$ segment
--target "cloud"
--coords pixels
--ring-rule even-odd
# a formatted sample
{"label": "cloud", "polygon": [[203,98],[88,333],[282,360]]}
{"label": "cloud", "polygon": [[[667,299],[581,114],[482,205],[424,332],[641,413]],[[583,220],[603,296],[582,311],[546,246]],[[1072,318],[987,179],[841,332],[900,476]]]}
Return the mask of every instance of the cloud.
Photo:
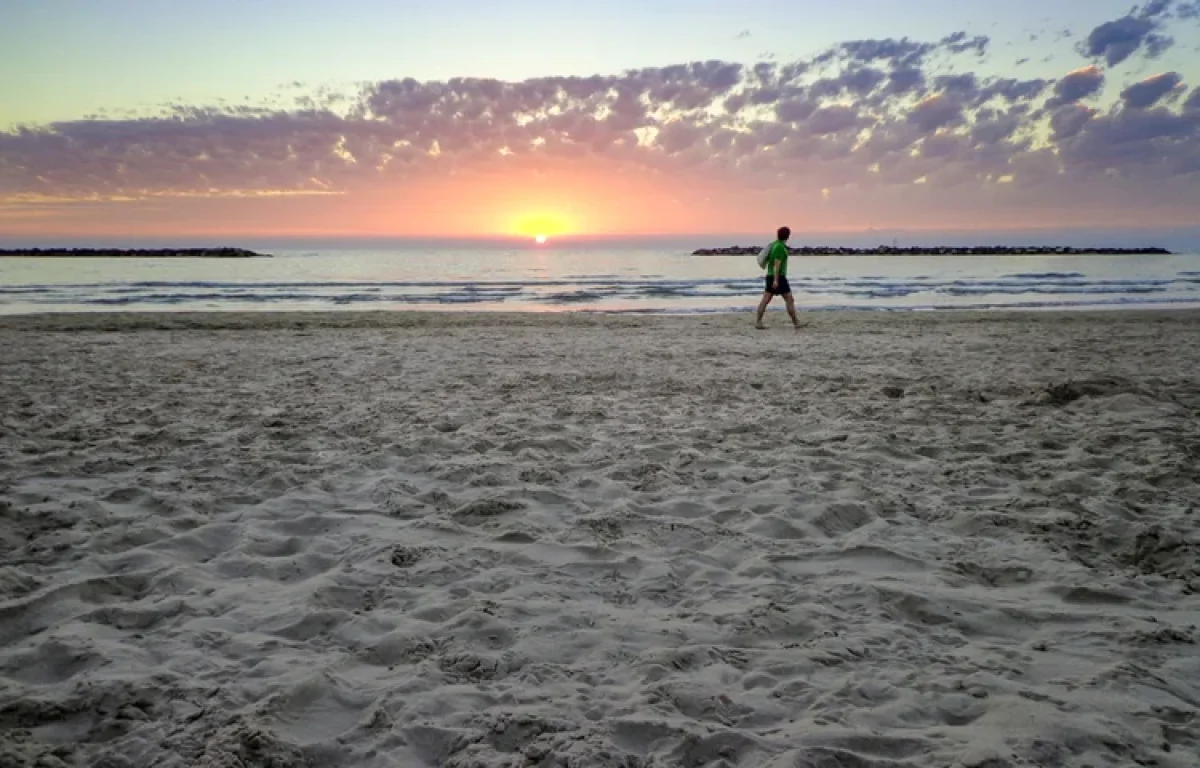
{"label": "cloud", "polygon": [[990,39],[986,36],[979,36],[969,37],[966,32],[957,32],[943,39],[940,44],[952,53],[961,53],[972,52],[979,56],[985,55],[990,44]]}
{"label": "cloud", "polygon": [[1095,110],[1076,104],[1071,104],[1055,110],[1052,114],[1050,124],[1053,138],[1057,141],[1073,138],[1083,131],[1087,124],[1095,116]]}
{"label": "cloud", "polygon": [[832,58],[838,56],[864,64],[888,63],[895,68],[912,68],[919,67],[927,56],[938,48],[938,44],[912,41],[904,37],[904,39],[859,40],[846,42],[826,54]]}
{"label": "cloud", "polygon": [[806,123],[806,127],[814,134],[821,135],[834,134],[859,127],[861,123],[858,112],[852,107],[836,105],[823,108],[815,112]]}
{"label": "cloud", "polygon": [[1022,122],[1019,115],[1004,115],[989,119],[979,120],[973,125],[970,136],[972,144],[976,146],[987,146],[994,145],[1007,140],[1015,134],[1021,128]]}
{"label": "cloud", "polygon": [[1127,110],[1108,115],[1098,116],[1089,122],[1086,129],[1072,136],[1060,146],[1060,152],[1067,163],[1083,172],[1093,171],[1118,176],[1152,178],[1161,181],[1177,176],[1193,175],[1199,170],[1196,161],[1200,154],[1200,113],[1179,113],[1157,108],[1148,110]]}
{"label": "cloud", "polygon": [[809,119],[816,111],[818,107],[818,103],[803,96],[798,96],[791,99],[778,101],[775,106],[775,113],[778,120],[787,123],[801,123]]}
{"label": "cloud", "polygon": [[[857,200],[900,212],[918,205],[977,210],[1079,199],[1120,188],[1139,201],[1167,194],[1154,183],[1172,183],[1172,201],[1200,194],[1200,88],[1188,93],[1182,74],[1171,72],[1130,83],[1094,64],[1046,80],[988,76],[976,65],[990,48],[990,39],[959,33],[931,42],[904,38],[842,42],[803,60],[749,64],[712,60],[583,77],[539,77],[513,82],[473,77],[430,82],[401,78],[363,84],[358,90],[338,93],[299,90],[288,108],[175,106],[153,116],[67,121],[0,132],[0,203],[27,204],[29,200],[129,200],[212,197],[326,198],[400,194],[450,180],[542,178],[584,167],[624,178],[657,180],[688,196],[688,180],[702,180],[732,197],[784,191],[777,199],[820,201],[852,211]],[[1186,6],[1153,2],[1123,18],[1117,29],[1138,34],[1122,38],[1111,29],[1088,37],[1104,60],[1154,55],[1148,36],[1167,33]]]}
{"label": "cloud", "polygon": [[1033,100],[1043,94],[1053,83],[1049,80],[1041,79],[1027,80],[1023,81],[1010,78],[1005,78],[994,82],[981,90],[977,103],[985,103],[995,97],[1000,97],[1012,103],[1025,102]]}
{"label": "cloud", "polygon": [[[1174,45],[1175,39],[1161,32],[1172,14],[1173,0],[1151,0],[1140,8],[1136,8],[1124,17],[1104,23],[1094,28],[1080,46],[1081,53],[1092,58],[1105,60],[1110,68],[1121,64],[1140,51],[1144,51],[1147,58],[1157,58]],[[1193,6],[1183,3],[1181,13],[1190,14]]]}
{"label": "cloud", "polygon": [[904,67],[906,68],[895,69],[888,74],[889,91],[894,94],[907,94],[918,90],[925,84],[925,76],[923,71],[919,69]]}
{"label": "cloud", "polygon": [[1072,71],[1059,80],[1055,86],[1054,96],[1047,105],[1052,108],[1081,101],[1098,93],[1103,87],[1105,78],[1103,72],[1097,67],[1093,65]]}
{"label": "cloud", "polygon": [[917,104],[908,115],[909,121],[925,132],[932,132],[940,128],[961,122],[963,117],[961,104],[957,100],[941,95],[936,95],[928,97]]}
{"label": "cloud", "polygon": [[1129,86],[1122,91],[1121,97],[1126,107],[1130,109],[1145,109],[1153,106],[1169,94],[1182,88],[1183,84],[1182,78],[1177,72],[1168,72],[1151,77]]}

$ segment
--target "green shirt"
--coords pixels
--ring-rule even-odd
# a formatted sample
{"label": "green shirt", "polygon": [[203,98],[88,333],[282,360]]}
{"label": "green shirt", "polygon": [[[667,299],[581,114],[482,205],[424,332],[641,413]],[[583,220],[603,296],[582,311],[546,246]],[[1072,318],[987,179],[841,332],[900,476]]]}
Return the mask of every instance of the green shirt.
{"label": "green shirt", "polygon": [[787,265],[789,253],[787,245],[781,241],[777,240],[771,244],[767,258],[765,267],[768,275],[777,275],[787,277]]}

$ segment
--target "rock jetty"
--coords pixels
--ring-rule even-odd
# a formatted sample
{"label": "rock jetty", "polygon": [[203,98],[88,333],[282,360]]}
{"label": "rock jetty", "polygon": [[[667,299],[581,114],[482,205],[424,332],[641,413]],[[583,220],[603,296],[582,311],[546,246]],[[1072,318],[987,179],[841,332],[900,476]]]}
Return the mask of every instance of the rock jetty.
{"label": "rock jetty", "polygon": [[[1129,248],[1080,248],[1061,246],[917,246],[906,247],[882,246],[872,248],[859,248],[824,246],[788,246],[789,254],[796,255],[995,255],[1172,255],[1169,250],[1159,247]],[[753,246],[732,246],[716,248],[703,248],[693,251],[692,255],[753,255],[759,253],[763,245]]]}
{"label": "rock jetty", "polygon": [[216,248],[166,249],[106,249],[84,248],[56,248],[0,249],[0,257],[79,258],[238,258],[270,258],[270,255],[239,248],[222,247]]}

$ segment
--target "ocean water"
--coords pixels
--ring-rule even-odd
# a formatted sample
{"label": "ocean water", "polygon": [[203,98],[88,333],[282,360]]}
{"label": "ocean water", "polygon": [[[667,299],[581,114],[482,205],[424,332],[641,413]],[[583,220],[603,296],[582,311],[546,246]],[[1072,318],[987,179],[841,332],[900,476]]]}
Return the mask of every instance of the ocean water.
{"label": "ocean water", "polygon": [[[752,310],[762,292],[762,274],[752,256],[693,256],[689,247],[481,247],[445,244],[353,250],[315,249],[269,250],[275,258],[242,260],[186,259],[84,259],[0,258],[0,314],[95,311],[308,310],[583,311],[633,313],[710,313]],[[857,309],[891,310],[1200,307],[1200,253],[1163,256],[864,256],[792,257],[788,274],[799,308],[806,310]]]}

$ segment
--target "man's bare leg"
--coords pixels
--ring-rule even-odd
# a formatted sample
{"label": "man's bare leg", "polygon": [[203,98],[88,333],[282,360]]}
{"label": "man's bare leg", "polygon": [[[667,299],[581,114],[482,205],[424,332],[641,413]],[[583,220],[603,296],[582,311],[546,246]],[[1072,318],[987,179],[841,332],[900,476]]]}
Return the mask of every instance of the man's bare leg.
{"label": "man's bare leg", "polygon": [[794,298],[793,293],[787,293],[784,297],[786,308],[789,315],[793,323],[794,328],[798,330],[801,326],[800,325],[795,307]]}
{"label": "man's bare leg", "polygon": [[763,323],[763,318],[767,307],[772,300],[773,296],[769,291],[764,291],[757,309],[756,321],[755,326],[759,330],[767,328]]}

